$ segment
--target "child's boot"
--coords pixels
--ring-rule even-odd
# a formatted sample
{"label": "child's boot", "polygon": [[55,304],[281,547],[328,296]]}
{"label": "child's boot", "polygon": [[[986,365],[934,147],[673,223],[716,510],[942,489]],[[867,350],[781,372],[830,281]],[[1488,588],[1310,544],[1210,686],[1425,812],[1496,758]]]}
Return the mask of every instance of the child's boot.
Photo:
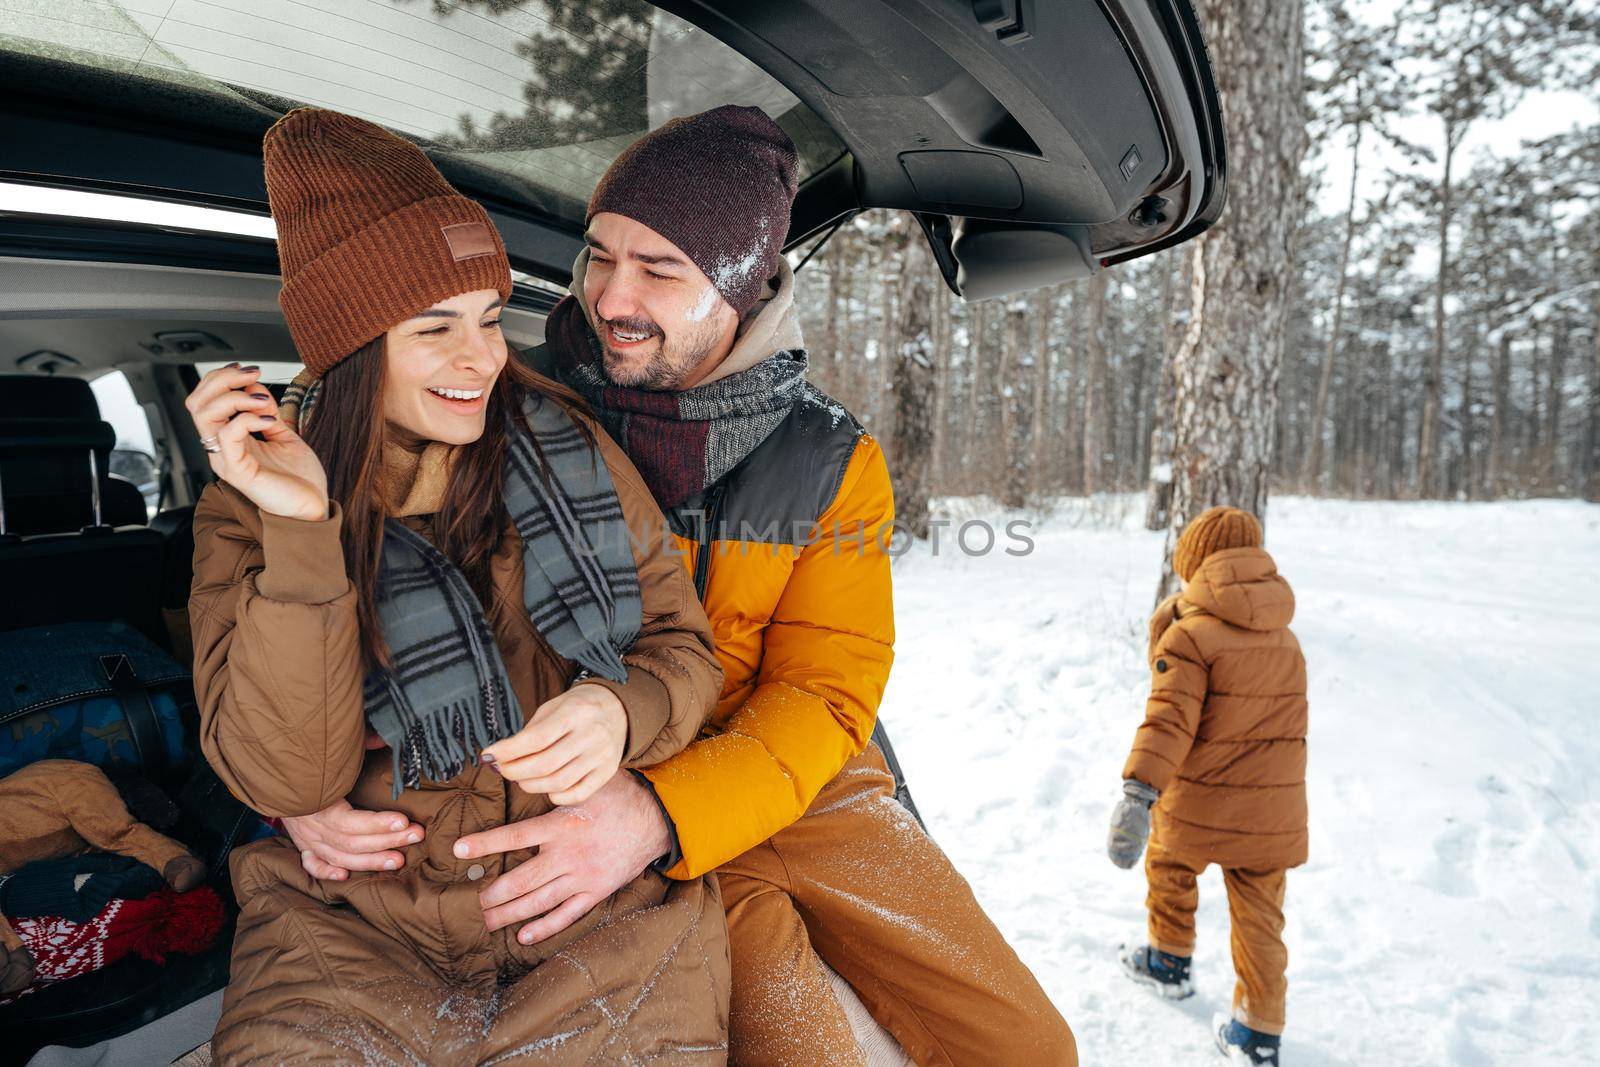
{"label": "child's boot", "polygon": [[1168,954],[1147,945],[1130,948],[1125,945],[1119,947],[1119,958],[1126,973],[1135,981],[1151,988],[1166,999],[1183,999],[1193,995],[1194,991],[1191,976],[1191,958]]}
{"label": "child's boot", "polygon": [[1227,1015],[1219,1013],[1213,1017],[1213,1030],[1219,1050],[1232,1063],[1257,1067],[1279,1067],[1279,1055],[1280,1037],[1253,1030]]}

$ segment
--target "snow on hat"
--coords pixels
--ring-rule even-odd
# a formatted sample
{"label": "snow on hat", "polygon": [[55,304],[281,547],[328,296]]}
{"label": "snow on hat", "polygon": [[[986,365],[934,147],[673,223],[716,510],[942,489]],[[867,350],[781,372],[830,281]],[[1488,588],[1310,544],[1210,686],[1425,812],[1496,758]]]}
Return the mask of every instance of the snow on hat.
{"label": "snow on hat", "polygon": [[1253,514],[1238,508],[1218,506],[1207,510],[1190,522],[1180,536],[1173,557],[1174,570],[1183,581],[1189,581],[1207,556],[1215,552],[1236,548],[1261,547],[1264,535],[1259,522]]}
{"label": "snow on hat", "polygon": [[270,208],[276,225],[283,284],[279,301],[299,353],[308,370],[318,376],[394,326],[443,299],[468,292],[493,289],[508,299],[512,290],[509,265],[501,238],[481,205],[457,192],[417,146],[370,122],[328,110],[301,107],[286,114],[264,136],[263,155]]}
{"label": "snow on hat", "polygon": [[585,222],[604,212],[617,213],[641,223],[676,245],[709,279],[726,302],[742,316],[756,304],[767,281],[776,273],[797,187],[797,152],[789,136],[759,108],[725,105],[699,114],[673,119],[635,141],[607,168],[590,199]]}

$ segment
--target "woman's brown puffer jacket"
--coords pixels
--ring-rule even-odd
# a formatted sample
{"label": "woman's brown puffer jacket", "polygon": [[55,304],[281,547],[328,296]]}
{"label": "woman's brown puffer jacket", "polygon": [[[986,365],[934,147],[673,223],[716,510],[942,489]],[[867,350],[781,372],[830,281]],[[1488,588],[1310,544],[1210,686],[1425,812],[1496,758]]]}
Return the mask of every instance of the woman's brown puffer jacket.
{"label": "woman's brown puffer jacket", "polygon": [[[309,815],[347,796],[358,808],[401,811],[426,829],[424,841],[406,848],[403,869],[322,882],[309,878],[288,838],[269,839],[235,851],[231,866],[241,909],[228,990],[213,1049],[222,1062],[478,1062],[496,1057],[568,1063],[629,1061],[664,1056],[675,1062],[713,1062],[725,1057],[729,974],[725,920],[713,881],[673,882],[649,870],[560,934],[529,947],[516,941],[517,924],[489,934],[477,895],[531,851],[459,861],[451,849],[460,836],[550,812],[547,796],[527,794],[487,768],[469,768],[455,779],[391,795],[391,752],[366,752],[355,594],[345,574],[338,511],[320,523],[264,515],[237,491],[220,482],[204,492],[195,517],[195,571],[190,604],[204,753],[235,795],[262,814]],[[602,431],[595,433],[631,530],[643,601],[641,634],[626,657],[628,681],[616,686],[629,718],[624,766],[649,765],[682,749],[696,734],[722,686],[710,629],[681,560],[664,548],[664,520],[630,461]],[[576,669],[547,646],[524,608],[522,541],[508,523],[491,564],[494,598],[485,610],[524,714],[566,689]],[[429,536],[426,517],[407,521]]]}
{"label": "woman's brown puffer jacket", "polygon": [[1223,550],[1207,556],[1182,593],[1162,603],[1151,620],[1149,656],[1153,682],[1144,720],[1137,733],[1122,776],[1143,781],[1162,792],[1153,812],[1153,836],[1168,852],[1231,869],[1280,869],[1304,864],[1307,855],[1306,758],[1307,709],[1305,663],[1297,639],[1287,627],[1294,613],[1294,595],[1268,553],[1258,547]]}

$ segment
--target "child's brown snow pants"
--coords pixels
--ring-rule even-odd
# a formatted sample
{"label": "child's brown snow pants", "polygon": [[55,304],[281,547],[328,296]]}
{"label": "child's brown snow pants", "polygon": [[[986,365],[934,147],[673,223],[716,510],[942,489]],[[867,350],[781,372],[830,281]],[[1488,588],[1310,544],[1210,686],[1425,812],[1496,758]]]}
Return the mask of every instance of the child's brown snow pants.
{"label": "child's brown snow pants", "polygon": [[[1268,1034],[1282,1034],[1285,1020],[1287,951],[1283,939],[1286,873],[1283,869],[1259,871],[1225,868],[1223,872],[1229,907],[1232,953],[1237,981],[1233,1001],[1233,1016],[1250,1028]],[[1195,945],[1195,913],[1199,899],[1197,879],[1209,864],[1188,860],[1163,848],[1157,839],[1151,838],[1146,856],[1148,928],[1151,947],[1173,955],[1192,956]]]}
{"label": "child's brown snow pants", "polygon": [[734,1065],[861,1064],[848,1022],[814,956],[819,955],[855,989],[864,1005],[919,1065],[1026,1064],[1040,1067],[1076,1064],[1075,1038],[1041,987],[982,910],[964,879],[893,796],[893,780],[877,747],[870,746],[827,785],[802,819],[718,870],[729,926],[733,974],[729,1057]]}

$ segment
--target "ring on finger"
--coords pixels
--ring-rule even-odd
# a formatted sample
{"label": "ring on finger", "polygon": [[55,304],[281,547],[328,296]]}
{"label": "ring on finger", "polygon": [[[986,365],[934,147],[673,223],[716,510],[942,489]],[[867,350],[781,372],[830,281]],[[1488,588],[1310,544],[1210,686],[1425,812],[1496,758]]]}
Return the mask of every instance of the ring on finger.
{"label": "ring on finger", "polygon": [[203,449],[209,453],[220,453],[222,449],[218,436],[204,436],[200,438],[200,443]]}

